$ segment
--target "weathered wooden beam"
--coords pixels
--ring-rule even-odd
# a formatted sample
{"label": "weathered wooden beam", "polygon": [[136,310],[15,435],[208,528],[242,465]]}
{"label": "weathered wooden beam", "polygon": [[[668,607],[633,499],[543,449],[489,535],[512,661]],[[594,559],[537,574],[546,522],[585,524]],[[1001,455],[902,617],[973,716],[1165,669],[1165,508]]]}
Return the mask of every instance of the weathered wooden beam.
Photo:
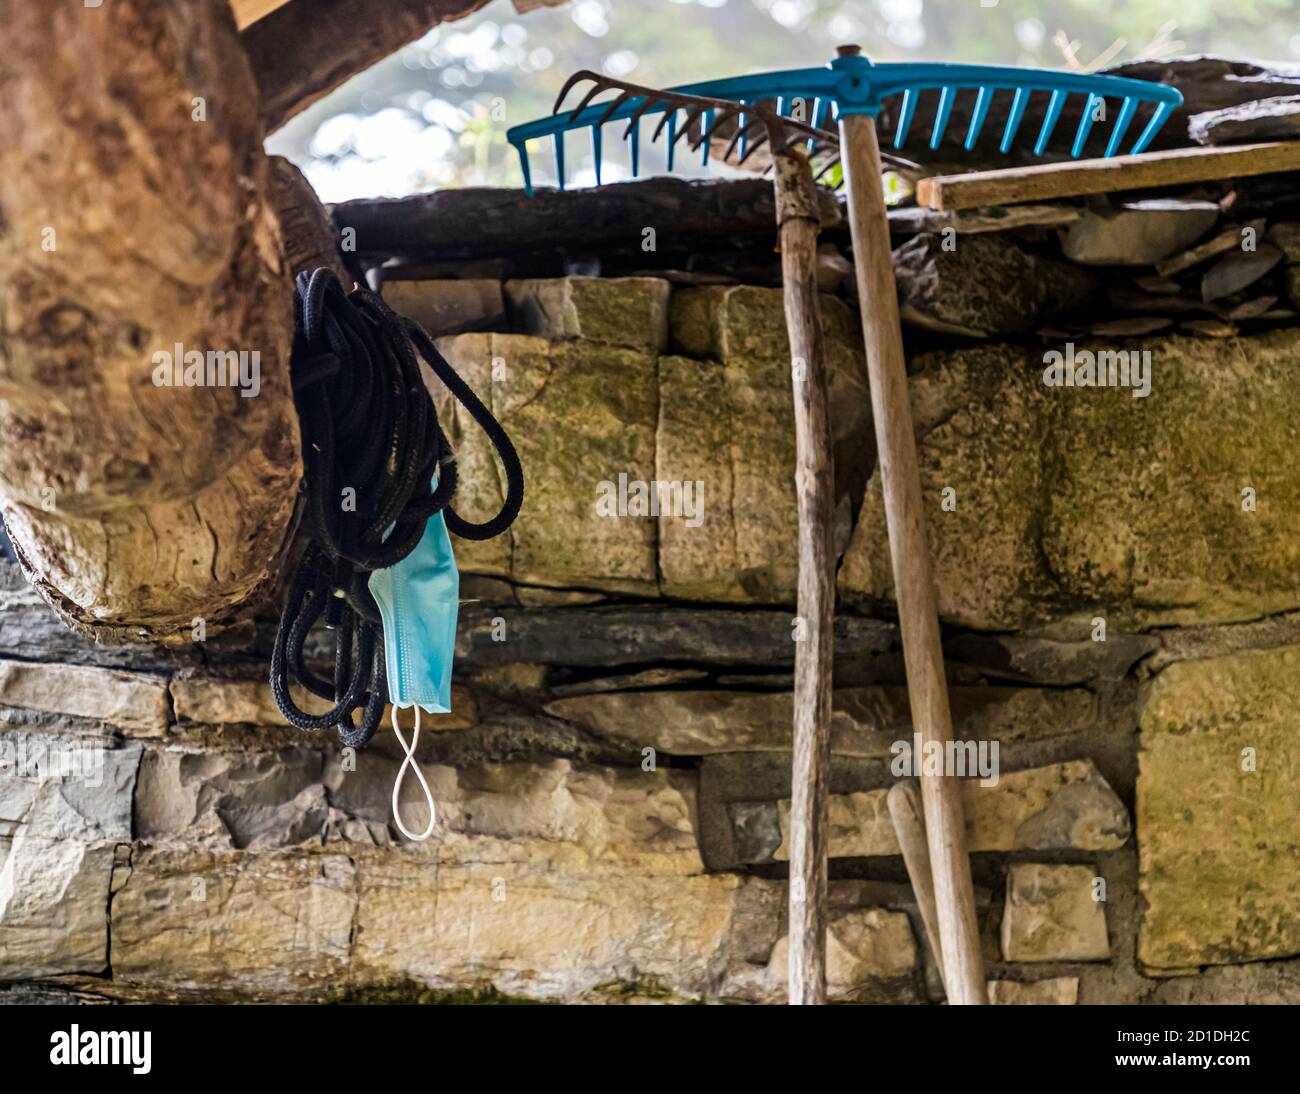
{"label": "weathered wooden beam", "polygon": [[[654,229],[654,246],[670,250],[675,239],[689,247],[695,239],[748,234],[774,235],[775,211],[772,182],[764,179],[721,180],[663,177],[574,190],[538,189],[530,199],[522,190],[478,188],[447,190],[404,198],[355,200],[330,207],[338,229],[353,228],[359,256],[402,256],[427,259],[481,258],[520,254],[522,244],[533,250],[562,249],[570,253],[598,253],[623,245],[643,246],[647,229]],[[819,190],[819,210],[824,230],[842,224],[838,200],[831,191]]]}
{"label": "weathered wooden beam", "polygon": [[231,7],[234,13],[237,25],[241,30],[286,4],[290,0],[230,0]]}
{"label": "weathered wooden beam", "polygon": [[[0,145],[0,412],[0,503],[18,557],[31,581],[75,629],[103,638],[189,639],[250,611],[273,590],[291,533],[301,471],[298,434],[288,375],[293,305],[268,183],[256,93],[228,5],[217,0],[116,0],[99,8],[2,0],[5,49],[0,52],[0,129],[8,136]],[[178,348],[204,357],[203,386],[158,386]],[[207,355],[244,354],[244,372],[233,386],[212,384]]]}
{"label": "weathered wooden beam", "polygon": [[416,40],[441,22],[462,18],[484,6],[488,0],[292,0],[249,25],[242,35],[262,102],[262,115],[268,133],[354,76]]}
{"label": "weathered wooden beam", "polygon": [[1263,143],[1219,148],[1207,147],[1186,148],[1129,156],[1074,161],[921,179],[917,188],[918,203],[937,210],[958,210],[997,205],[1045,201],[1072,196],[1116,192],[1300,170],[1300,141]]}
{"label": "weathered wooden beam", "polygon": [[792,1005],[826,1004],[826,971],[828,802],[835,582],[835,558],[833,540],[834,476],[831,430],[817,280],[818,197],[806,155],[798,148],[779,151],[775,158],[775,190],[781,251],[784,307],[791,351],[796,453],[794,478],[798,513],[799,568],[797,610],[800,624],[795,660],[789,900],[788,1002]]}

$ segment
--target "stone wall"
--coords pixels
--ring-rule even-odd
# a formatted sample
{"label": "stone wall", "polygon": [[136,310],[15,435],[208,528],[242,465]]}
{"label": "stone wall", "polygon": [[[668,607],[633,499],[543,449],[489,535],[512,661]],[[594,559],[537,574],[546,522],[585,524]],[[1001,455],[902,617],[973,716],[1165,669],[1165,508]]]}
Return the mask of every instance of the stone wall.
{"label": "stone wall", "polygon": [[[778,289],[576,277],[535,281],[392,282],[389,302],[445,334],[441,347],[508,427],[529,474],[526,506],[507,540],[455,546],[464,573],[454,713],[434,719],[420,752],[440,809],[435,839],[406,844],[390,825],[388,798],[400,755],[386,731],[358,756],[283,725],[265,684],[270,618],[177,650],[94,647],[66,632],[9,563],[0,572],[0,973],[11,998],[569,1000],[608,1002],[783,1001],[795,543],[789,367]],[[1295,476],[1300,346],[1292,329],[1235,338],[1152,337],[1152,394],[1043,386],[1041,346],[953,341],[913,355],[913,395],[958,736],[1000,746],[997,785],[967,785],[967,813],[986,960],[997,1003],[1300,1001],[1300,517]],[[841,296],[824,297],[834,414],[839,572],[833,744],[829,980],[838,1001],[934,1002],[942,997],[885,808],[892,744],[911,735],[856,314]],[[599,514],[597,499],[623,481],[703,483],[702,507],[652,516]],[[462,468],[461,508],[473,517],[495,509],[501,487],[481,435],[444,404]]]}

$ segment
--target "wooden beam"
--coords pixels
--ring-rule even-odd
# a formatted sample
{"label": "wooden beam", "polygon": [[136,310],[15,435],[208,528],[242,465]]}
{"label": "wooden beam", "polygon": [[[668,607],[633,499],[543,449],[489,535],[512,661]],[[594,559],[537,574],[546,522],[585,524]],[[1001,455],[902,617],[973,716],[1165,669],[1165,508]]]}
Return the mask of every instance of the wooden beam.
{"label": "wooden beam", "polygon": [[[8,136],[0,146],[0,300],[0,504],[17,554],[30,580],[74,628],[98,638],[192,641],[250,613],[273,593],[292,532],[301,471],[297,423],[289,380],[292,300],[269,183],[253,81],[229,11],[210,0],[116,0],[97,9],[68,4],[4,3],[5,47],[0,58],[0,130]],[[203,359],[202,383],[174,385],[176,346]],[[243,352],[246,376],[216,384],[218,365]]]}
{"label": "wooden beam", "polygon": [[783,279],[783,299],[791,352],[796,454],[794,480],[797,500],[799,557],[797,611],[801,627],[795,655],[792,793],[790,814],[788,1000],[791,1005],[826,1004],[826,973],[828,802],[835,582],[835,556],[833,543],[834,477],[832,440],[817,282],[818,197],[808,159],[802,149],[791,148],[775,155],[775,187]]}
{"label": "wooden beam", "polygon": [[351,78],[419,38],[441,22],[462,18],[484,6],[489,0],[292,0],[248,26],[241,34],[257,84],[268,133]]}
{"label": "wooden beam", "polygon": [[[537,252],[559,247],[572,254],[601,253],[627,243],[640,249],[645,228],[655,227],[661,248],[671,241],[747,235],[773,236],[775,209],[772,184],[766,180],[685,179],[669,176],[566,191],[539,189],[531,199],[520,190],[497,188],[453,189],[395,199],[363,199],[330,206],[338,230],[353,228],[358,256],[382,258],[393,256],[431,260],[486,258],[521,254],[523,247]],[[840,226],[843,218],[834,192],[818,189],[819,213],[823,230]]]}
{"label": "wooden beam", "polygon": [[1109,158],[1073,161],[921,179],[917,188],[917,201],[932,209],[946,211],[1050,200],[1073,196],[1133,190],[1300,170],[1300,141],[1263,143],[1219,148],[1189,148]]}
{"label": "wooden beam", "polygon": [[286,4],[290,0],[230,0],[231,6],[235,16],[237,26],[241,30]]}

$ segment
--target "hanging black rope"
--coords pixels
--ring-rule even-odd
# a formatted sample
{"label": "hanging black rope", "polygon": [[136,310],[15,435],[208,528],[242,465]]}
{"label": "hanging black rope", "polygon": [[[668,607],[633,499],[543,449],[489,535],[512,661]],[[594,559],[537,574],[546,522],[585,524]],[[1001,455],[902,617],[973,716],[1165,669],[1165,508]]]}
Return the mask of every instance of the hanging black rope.
{"label": "hanging black rope", "polygon": [[[513,445],[498,422],[437,350],[428,334],[417,324],[392,312],[377,295],[359,287],[348,296],[334,274],[324,268],[297,277],[292,378],[301,429],[307,499],[302,533],[307,542],[278,627],[271,662],[271,685],[278,707],[292,726],[313,731],[335,725],[341,744],[359,747],[372,738],[388,699],[381,618],[368,586],[369,574],[403,560],[419,543],[430,515],[442,511],[449,531],[465,539],[487,539],[509,528],[524,498],[522,469]],[[506,475],[506,497],[500,513],[480,525],[463,520],[450,505],[457,483],[455,459],[420,373],[421,357],[482,428],[497,450]],[[326,681],[306,668],[303,649],[310,630],[322,619],[336,634],[333,681]],[[331,710],[315,716],[298,709],[289,693],[290,676],[314,694],[335,704]],[[363,708],[360,725],[353,723],[353,711]]]}

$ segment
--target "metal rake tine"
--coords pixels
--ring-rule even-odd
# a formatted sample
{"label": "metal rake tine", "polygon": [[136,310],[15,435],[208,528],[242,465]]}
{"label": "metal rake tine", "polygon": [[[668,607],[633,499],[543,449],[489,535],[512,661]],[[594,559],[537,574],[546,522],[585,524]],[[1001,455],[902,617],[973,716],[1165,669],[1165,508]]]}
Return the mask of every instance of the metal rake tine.
{"label": "metal rake tine", "polygon": [[[767,126],[761,116],[755,117],[745,122],[743,126],[739,124],[739,119],[742,115],[737,112],[736,116],[738,122],[736,130],[721,157],[724,162],[743,144],[745,149],[740,152],[737,164],[743,163],[752,153],[748,146],[749,130],[757,126],[761,127],[761,141],[766,141],[769,135]],[[718,128],[716,122],[714,128]]]}
{"label": "metal rake tine", "polygon": [[570,123],[574,123],[579,115],[585,110],[592,99],[606,89],[597,82],[572,111],[569,116]]}
{"label": "metal rake tine", "polygon": [[657,141],[661,132],[667,127],[669,127],[669,145],[675,144],[675,137],[673,133],[674,121],[678,107],[669,110],[665,110],[663,116],[651,135],[651,143]]}
{"label": "metal rake tine", "polygon": [[[776,143],[771,140],[771,131],[764,125],[757,135],[747,142],[745,151],[741,153],[736,161],[736,166],[743,165],[757,151],[765,145],[770,144],[772,148],[776,149]],[[746,129],[751,128],[747,125]]]}
{"label": "metal rake tine", "polygon": [[700,141],[693,141],[689,138],[690,126],[709,110],[702,104],[697,104],[687,109],[683,124],[672,139],[674,144],[684,136],[688,136],[687,147],[694,150],[699,148]]}
{"label": "metal rake tine", "polygon": [[[624,89],[621,94],[611,101],[608,108],[604,114],[593,124],[599,126],[605,124],[611,117],[616,110],[628,100],[637,97],[639,93],[630,89]],[[618,85],[610,85],[617,87]]]}
{"label": "metal rake tine", "polygon": [[814,181],[818,182],[837,165],[841,162],[841,155],[837,148],[827,159],[814,173]]}
{"label": "metal rake tine", "polygon": [[593,89],[587,94],[579,105],[572,113],[575,118],[591,99],[602,90],[603,79],[601,75],[590,70],[582,70],[571,75],[561,89],[552,109],[552,115],[559,115],[562,103],[572,89],[580,83],[589,80],[594,84]]}
{"label": "metal rake tine", "polygon": [[[654,96],[646,95],[643,102],[633,113],[629,119],[628,124],[623,134],[623,139],[628,139],[634,128],[645,114],[653,109],[658,109],[662,106],[665,111],[665,121],[668,114],[667,106],[671,105],[670,97],[664,95]],[[660,129],[656,128],[656,137]]]}
{"label": "metal rake tine", "polygon": [[918,177],[925,173],[921,165],[895,154],[882,152],[881,157],[882,162],[898,172]]}
{"label": "metal rake tine", "polygon": [[728,108],[719,110],[715,107],[701,107],[705,116],[700,126],[700,136],[688,145],[694,150],[698,150],[702,145],[707,147],[710,137],[724,120],[735,115],[735,111],[729,107],[733,104],[728,104]]}

